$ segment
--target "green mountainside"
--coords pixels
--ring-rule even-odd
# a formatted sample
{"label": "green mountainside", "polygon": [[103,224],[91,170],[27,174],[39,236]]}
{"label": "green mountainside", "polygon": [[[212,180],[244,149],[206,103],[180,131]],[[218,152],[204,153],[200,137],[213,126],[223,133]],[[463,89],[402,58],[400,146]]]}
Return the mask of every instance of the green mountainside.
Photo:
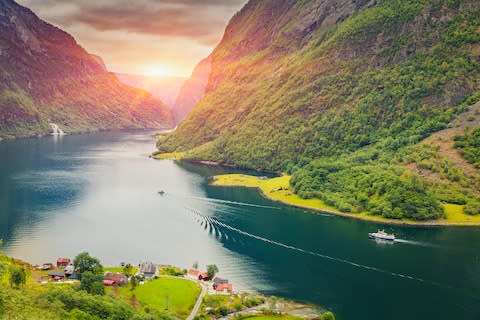
{"label": "green mountainside", "polygon": [[[391,218],[407,218],[419,220],[439,219],[444,216],[444,204],[453,203],[468,207],[479,207],[478,171],[462,167],[461,163],[450,157],[459,150],[445,153],[437,141],[424,142],[431,134],[453,126],[460,127],[455,121],[479,99],[480,49],[480,2],[473,0],[387,0],[379,1],[251,0],[229,23],[222,41],[212,54],[212,68],[205,96],[173,133],[159,138],[158,147],[161,152],[187,151],[184,158],[210,160],[248,168],[287,172],[293,175],[291,182],[293,190],[303,198],[318,198],[344,212],[367,212]],[[466,210],[475,214],[480,211]]]}
{"label": "green mountainside", "polygon": [[17,4],[11,0],[0,0],[0,138],[42,135],[51,131],[49,123],[55,123],[67,133],[115,128],[170,128],[174,126],[173,116],[165,105],[145,91],[132,88],[123,84],[112,74],[107,71],[100,58],[89,54],[69,35],[61,30],[39,19],[32,11]]}

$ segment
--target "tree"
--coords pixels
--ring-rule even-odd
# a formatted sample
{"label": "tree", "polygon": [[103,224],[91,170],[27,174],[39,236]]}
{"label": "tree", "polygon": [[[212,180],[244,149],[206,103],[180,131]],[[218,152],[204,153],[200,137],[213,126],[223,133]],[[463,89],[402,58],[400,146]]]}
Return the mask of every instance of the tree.
{"label": "tree", "polygon": [[193,266],[192,264],[192,268],[197,269],[198,269],[199,263],[198,265],[198,261],[194,261]]}
{"label": "tree", "polygon": [[134,269],[132,265],[130,264],[126,264],[128,265],[125,265],[123,269],[123,273],[128,277],[131,277],[133,274],[134,273]]}
{"label": "tree", "polygon": [[81,276],[87,271],[89,271],[93,273],[98,275],[103,273],[103,267],[100,262],[98,258],[90,256],[88,252],[82,252],[76,256],[73,262],[75,269],[79,272]]}
{"label": "tree", "polygon": [[100,275],[96,274],[91,271],[85,271],[82,275],[81,279],[80,288],[81,289],[86,291],[91,294],[98,295],[104,295],[105,293],[105,289],[102,282],[102,278]]}
{"label": "tree", "polygon": [[335,317],[333,313],[331,312],[326,312],[321,315],[320,320],[335,320]]}
{"label": "tree", "polygon": [[10,281],[10,285],[12,288],[14,287],[18,288],[26,283],[26,272],[24,268],[18,267],[13,267],[10,272],[10,276],[9,281]]}
{"label": "tree", "polygon": [[138,285],[139,281],[138,277],[136,276],[132,276],[130,280],[130,291],[133,293]]}
{"label": "tree", "polygon": [[207,272],[210,279],[213,279],[215,276],[219,271],[218,267],[214,264],[210,264],[212,265],[207,265]]}

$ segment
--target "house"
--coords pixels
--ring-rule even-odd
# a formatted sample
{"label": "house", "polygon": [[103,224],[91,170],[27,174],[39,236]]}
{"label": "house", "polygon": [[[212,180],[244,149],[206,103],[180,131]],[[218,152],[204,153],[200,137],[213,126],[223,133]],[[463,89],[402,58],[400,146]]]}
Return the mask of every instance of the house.
{"label": "house", "polygon": [[70,276],[74,274],[75,270],[74,266],[70,264],[71,265],[66,266],[64,270],[66,276]]}
{"label": "house", "polygon": [[200,271],[196,269],[192,268],[190,268],[189,270],[188,268],[187,275],[185,275],[189,278],[196,280],[198,280],[199,274],[200,276]]}
{"label": "house", "polygon": [[158,267],[154,264],[151,262],[146,262],[139,265],[139,273],[148,279],[153,277],[158,276]]}
{"label": "house", "polygon": [[58,258],[57,261],[57,267],[68,267],[66,266],[70,265],[71,261],[69,258]]}
{"label": "house", "polygon": [[121,286],[125,285],[128,283],[128,279],[126,275],[123,273],[116,273],[108,272],[104,274],[104,279],[103,281],[104,285],[110,286],[114,285]]}
{"label": "house", "polygon": [[198,275],[198,280],[204,281],[208,281],[210,278],[208,273],[207,272],[203,272]]}
{"label": "house", "polygon": [[219,277],[215,277],[213,280],[213,285],[215,289],[215,286],[217,286],[221,284],[228,284],[228,279],[224,279]]}
{"label": "house", "polygon": [[214,288],[217,294],[232,294],[233,290],[233,285],[228,283],[226,284],[220,284]]}
{"label": "house", "polygon": [[49,272],[48,275],[51,280],[56,281],[64,280],[66,276],[65,277],[65,272],[60,270],[53,270]]}
{"label": "house", "polygon": [[45,263],[38,269],[43,270],[50,270],[54,269],[54,265],[51,263]]}

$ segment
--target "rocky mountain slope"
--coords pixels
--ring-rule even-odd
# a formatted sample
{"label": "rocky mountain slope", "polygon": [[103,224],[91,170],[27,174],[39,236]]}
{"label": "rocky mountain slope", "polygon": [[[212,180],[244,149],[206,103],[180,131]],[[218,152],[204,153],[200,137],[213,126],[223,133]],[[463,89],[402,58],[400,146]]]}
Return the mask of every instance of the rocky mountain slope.
{"label": "rocky mountain slope", "polygon": [[190,78],[187,79],[183,85],[176,99],[173,109],[176,122],[179,123],[195,106],[205,94],[206,88],[211,70],[211,57],[207,57],[198,63],[193,72]]}
{"label": "rocky mountain slope", "polygon": [[[301,196],[307,198],[316,197],[344,212],[367,212],[392,218],[437,219],[445,216],[444,204],[453,203],[463,206],[476,206],[478,187],[447,159],[418,143],[433,133],[452,125],[451,120],[479,99],[480,49],[480,2],[473,0],[385,0],[337,1],[251,0],[229,23],[222,41],[212,54],[212,69],[205,95],[174,133],[159,139],[158,146],[161,152],[187,151],[185,158],[210,160],[250,168],[289,172],[293,174],[292,189]],[[413,162],[428,160],[433,163],[430,169],[444,172],[442,181],[431,181],[409,169]],[[455,179],[462,183],[452,184]]]}
{"label": "rocky mountain slope", "polygon": [[11,0],[0,0],[0,137],[12,137],[29,136],[48,133],[50,129],[49,123],[57,123],[65,132],[74,132],[114,128],[173,128],[173,118],[167,107],[148,93],[122,84],[114,75],[106,71],[104,66],[97,57],[91,55],[78,45],[73,37],[59,29],[39,19],[32,11],[17,4]]}

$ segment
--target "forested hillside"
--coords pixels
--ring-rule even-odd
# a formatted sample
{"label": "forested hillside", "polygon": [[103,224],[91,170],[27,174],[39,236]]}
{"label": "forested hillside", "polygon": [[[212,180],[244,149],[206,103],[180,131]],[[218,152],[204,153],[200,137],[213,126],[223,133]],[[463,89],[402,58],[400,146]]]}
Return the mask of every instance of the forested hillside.
{"label": "forested hillside", "polygon": [[166,106],[146,92],[124,85],[112,74],[107,71],[100,58],[89,54],[67,33],[39,19],[34,13],[10,0],[0,0],[0,138],[29,136],[45,134],[51,131],[49,123],[54,123],[67,132],[75,132],[116,128],[170,128],[174,126],[172,115]]}
{"label": "forested hillside", "polygon": [[[457,166],[433,144],[421,142],[433,133],[454,125],[453,119],[479,100],[480,48],[480,2],[473,0],[431,0],[335,1],[251,0],[229,23],[222,41],[212,54],[212,71],[205,96],[174,133],[159,139],[158,146],[161,152],[187,151],[185,158],[211,160],[247,168],[263,169],[292,173],[292,189],[302,197],[316,197],[344,212],[368,212],[392,218],[437,219],[444,216],[444,203],[453,203],[468,207],[478,207],[478,177]],[[418,163],[431,163],[419,173]],[[480,211],[466,210],[474,215]]]}

